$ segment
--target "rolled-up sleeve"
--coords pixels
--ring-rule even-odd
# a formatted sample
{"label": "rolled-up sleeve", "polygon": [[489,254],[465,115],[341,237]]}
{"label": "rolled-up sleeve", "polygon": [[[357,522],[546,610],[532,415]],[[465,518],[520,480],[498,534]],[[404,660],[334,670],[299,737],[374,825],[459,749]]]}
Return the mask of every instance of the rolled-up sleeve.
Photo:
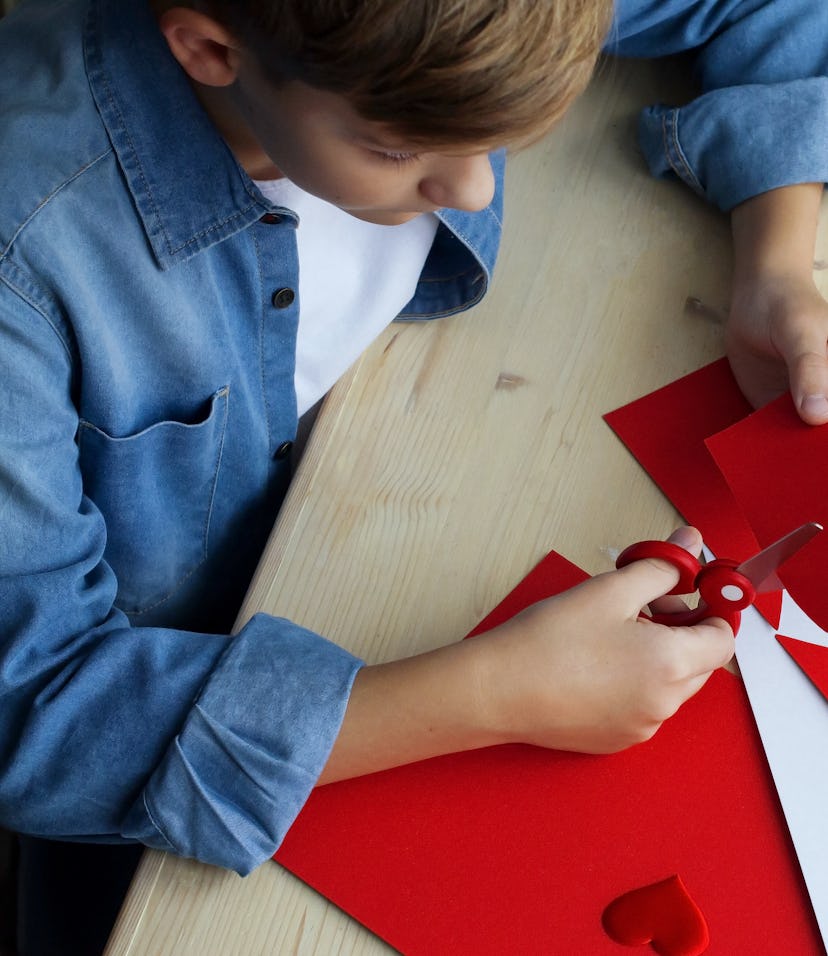
{"label": "rolled-up sleeve", "polygon": [[273,854],[307,798],[326,761],[343,716],[347,697],[358,665],[354,658],[328,641],[285,620],[257,615],[230,641],[186,718],[183,728],[174,737],[125,821],[124,834],[151,846],[225,866],[244,874]]}
{"label": "rolled-up sleeve", "polygon": [[704,0],[698,4],[672,0],[658,5],[650,0],[619,0],[616,28],[607,49],[622,56],[654,56],[691,51],[701,95],[684,105],[657,104],[644,109],[639,122],[639,142],[650,169],[656,177],[677,178],[725,211],[757,194],[795,183],[828,181],[828,5],[807,0]]}
{"label": "rolled-up sleeve", "polygon": [[652,106],[642,112],[639,122],[639,141],[651,172],[658,178],[676,177],[723,210],[728,211],[741,202],[766,191],[791,184],[828,181],[828,78],[821,77],[771,85],[749,85],[718,90],[702,96],[683,107]]}

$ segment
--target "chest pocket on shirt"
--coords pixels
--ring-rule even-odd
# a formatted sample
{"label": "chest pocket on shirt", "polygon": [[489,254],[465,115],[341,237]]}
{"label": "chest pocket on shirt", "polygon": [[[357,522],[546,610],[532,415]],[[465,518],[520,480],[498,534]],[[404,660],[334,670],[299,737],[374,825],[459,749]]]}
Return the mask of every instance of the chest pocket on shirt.
{"label": "chest pocket on shirt", "polygon": [[79,436],[80,462],[85,494],[95,503],[107,523],[107,540],[104,557],[116,574],[119,584],[115,605],[127,613],[140,614],[160,604],[181,587],[207,557],[210,520],[227,419],[229,387],[224,387],[209,398],[206,410],[191,423],[170,420],[158,422],[131,436],[113,437],[88,421],[82,421]]}

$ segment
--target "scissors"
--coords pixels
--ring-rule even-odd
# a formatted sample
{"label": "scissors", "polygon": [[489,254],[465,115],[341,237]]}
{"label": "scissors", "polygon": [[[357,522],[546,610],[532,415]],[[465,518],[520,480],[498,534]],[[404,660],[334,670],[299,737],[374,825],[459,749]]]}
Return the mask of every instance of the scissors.
{"label": "scissors", "polygon": [[808,521],[743,562],[725,558],[703,564],[687,550],[671,542],[657,541],[642,541],[631,545],[621,552],[616,562],[618,569],[638,560],[653,558],[669,561],[680,573],[679,582],[668,594],[683,595],[699,591],[700,601],[696,608],[675,612],[657,613],[650,616],[653,622],[677,626],[690,626],[711,617],[721,617],[730,625],[735,635],[739,630],[741,611],[753,603],[757,595],[780,589],[782,584],[776,573],[777,569],[822,530],[822,525]]}

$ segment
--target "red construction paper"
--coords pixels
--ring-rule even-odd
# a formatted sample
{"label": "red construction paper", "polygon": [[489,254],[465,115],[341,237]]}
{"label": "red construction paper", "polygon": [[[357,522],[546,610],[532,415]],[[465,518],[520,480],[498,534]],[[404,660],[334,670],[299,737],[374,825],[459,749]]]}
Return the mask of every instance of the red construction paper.
{"label": "red construction paper", "polygon": [[822,646],[777,634],[777,640],[826,699],[828,699],[828,647]]}
{"label": "red construction paper", "polygon": [[604,912],[602,920],[605,930],[612,940],[628,946],[649,944],[659,956],[699,956],[707,950],[710,940],[708,928],[703,915],[677,874],[665,880],[629,891],[611,903]]}
{"label": "red construction paper", "polygon": [[[316,789],[289,833],[275,859],[407,956],[480,956],[572,954],[617,956],[624,951],[603,930],[602,913],[622,893],[680,874],[709,925],[712,956],[766,953],[769,940],[797,956],[825,954],[741,681],[721,670],[648,742],[612,756],[593,756],[515,745],[450,755]],[[497,612],[506,616],[573,583],[574,567],[553,552]]]}
{"label": "red construction paper", "polygon": [[[828,527],[828,491],[825,484],[828,471],[828,426],[816,427],[804,424],[797,414],[790,395],[786,394],[738,423],[708,438],[706,444],[763,547],[805,522],[816,521]],[[828,631],[828,589],[825,582],[828,565],[828,535],[822,533],[779,569],[779,576],[795,601],[819,627]]]}
{"label": "red construction paper", "polygon": [[[726,360],[721,359],[604,416],[606,421],[685,519],[700,530],[706,543],[717,557],[743,560],[760,550],[757,538],[705,444],[707,438],[747,416],[752,410],[737,386]],[[754,605],[774,627],[778,627],[781,613],[781,592],[772,592],[758,597]]]}
{"label": "red construction paper", "polygon": [[527,607],[544,599],[571,588],[587,579],[588,575],[580,568],[556,552],[550,552],[466,637],[473,637],[501,625]]}

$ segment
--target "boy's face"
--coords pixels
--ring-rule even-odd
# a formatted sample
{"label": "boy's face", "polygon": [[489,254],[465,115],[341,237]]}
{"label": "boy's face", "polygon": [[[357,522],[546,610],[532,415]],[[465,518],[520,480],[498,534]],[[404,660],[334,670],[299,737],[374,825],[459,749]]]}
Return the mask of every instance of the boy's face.
{"label": "boy's face", "polygon": [[[237,120],[235,153],[253,178],[273,178],[281,174],[301,188],[363,220],[384,225],[397,225],[423,213],[446,207],[476,212],[489,204],[494,193],[494,180],[485,143],[477,150],[424,151],[412,149],[381,125],[360,117],[344,97],[297,82],[274,86],[249,59],[245,58],[238,65],[237,80],[228,91]],[[232,134],[227,138],[234,149]]]}

